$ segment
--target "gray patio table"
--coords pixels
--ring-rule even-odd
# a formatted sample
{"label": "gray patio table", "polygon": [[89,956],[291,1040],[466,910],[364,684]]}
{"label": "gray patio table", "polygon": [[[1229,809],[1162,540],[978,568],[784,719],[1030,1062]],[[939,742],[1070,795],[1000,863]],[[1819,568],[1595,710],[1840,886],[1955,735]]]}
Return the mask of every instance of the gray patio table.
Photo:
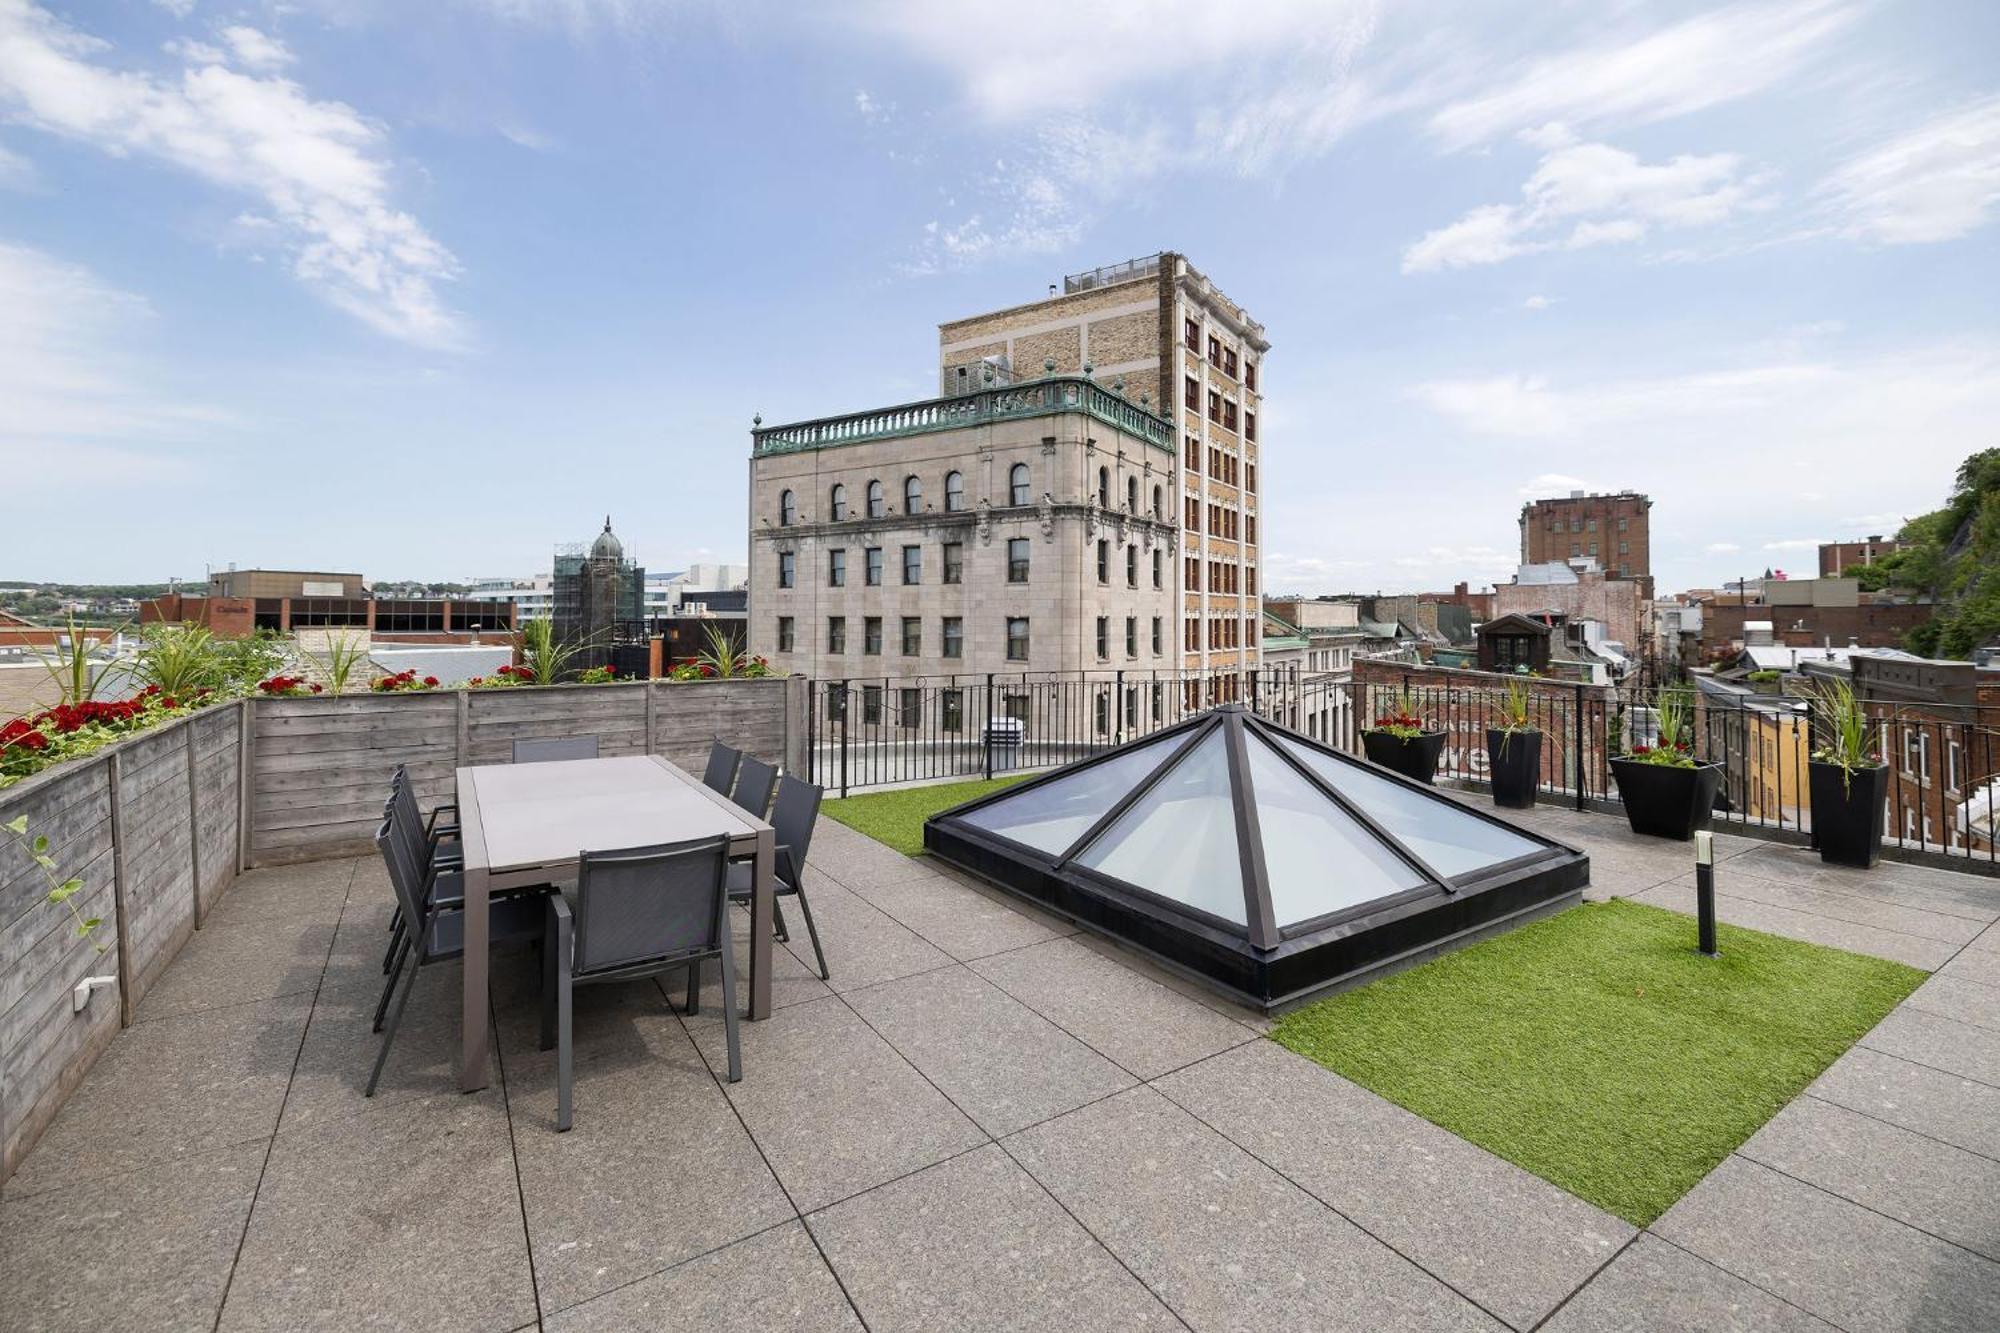
{"label": "gray patio table", "polygon": [[461,1089],[469,1093],[487,1087],[489,1012],[489,894],[493,890],[574,878],[580,852],[650,845],[725,834],[732,839],[732,854],[754,859],[749,998],[749,1018],[759,1021],[770,1016],[775,840],[773,829],[660,756],[637,755],[585,760],[458,767],[456,777],[464,861],[465,929],[464,933]]}

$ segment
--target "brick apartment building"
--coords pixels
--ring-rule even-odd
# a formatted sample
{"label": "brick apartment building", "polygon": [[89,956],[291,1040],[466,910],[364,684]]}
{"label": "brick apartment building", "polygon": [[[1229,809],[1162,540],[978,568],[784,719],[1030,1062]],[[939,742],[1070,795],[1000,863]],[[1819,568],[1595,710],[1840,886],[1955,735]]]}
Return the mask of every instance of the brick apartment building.
{"label": "brick apartment building", "polygon": [[1567,497],[1537,500],[1524,505],[1519,519],[1521,534],[1521,564],[1530,565],[1593,559],[1612,577],[1643,580],[1647,597],[1652,596],[1649,533],[1650,497],[1628,490],[1610,493],[1574,491]]}
{"label": "brick apartment building", "polygon": [[360,573],[233,569],[211,575],[203,595],[170,594],[141,603],[140,623],[187,623],[201,625],[220,637],[241,637],[262,629],[286,634],[301,629],[345,629],[365,632],[373,639],[394,639],[412,643],[459,643],[513,633],[514,603],[502,599],[376,598]]}
{"label": "brick apartment building", "polygon": [[1259,509],[1263,364],[1269,345],[1263,326],[1178,253],[1165,252],[1069,276],[1043,300],[939,325],[941,390],[949,396],[1046,375],[1087,375],[1172,423],[1180,465],[1165,477],[1178,524],[1179,666],[1212,671],[1254,666],[1261,658]]}
{"label": "brick apartment building", "polygon": [[1704,661],[1747,642],[1746,625],[1769,625],[1774,644],[1795,647],[1829,646],[1833,647],[1898,648],[1909,631],[1931,620],[1935,608],[1931,603],[1895,600],[1862,591],[1853,579],[1767,580],[1748,593],[1718,593],[1704,600],[1700,610],[1699,654]]}
{"label": "brick apartment building", "polygon": [[1836,578],[1857,567],[1872,564],[1885,555],[1905,548],[1906,543],[1879,535],[1873,535],[1853,541],[1823,543],[1818,547],[1819,563],[1818,573],[1821,578]]}

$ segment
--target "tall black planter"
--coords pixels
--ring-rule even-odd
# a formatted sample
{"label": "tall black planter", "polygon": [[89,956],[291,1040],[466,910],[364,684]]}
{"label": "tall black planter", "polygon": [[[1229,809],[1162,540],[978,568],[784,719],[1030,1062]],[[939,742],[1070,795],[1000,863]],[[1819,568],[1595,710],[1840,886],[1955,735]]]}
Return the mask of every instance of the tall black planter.
{"label": "tall black planter", "polygon": [[1386,732],[1364,730],[1362,737],[1365,754],[1368,760],[1414,780],[1427,784],[1432,784],[1446,738],[1444,731],[1424,732],[1413,738],[1405,739]]}
{"label": "tall black planter", "polygon": [[1541,748],[1543,736],[1539,730],[1510,732],[1495,727],[1487,730],[1487,750],[1494,800],[1497,806],[1516,809],[1532,808],[1536,805],[1541,771]]}
{"label": "tall black planter", "polygon": [[1610,760],[1630,826],[1637,833],[1689,841],[1695,831],[1709,827],[1722,774],[1719,764],[1701,764],[1689,769],[1655,764],[1616,756]]}
{"label": "tall black planter", "polygon": [[1813,837],[1824,862],[1866,868],[1879,861],[1884,828],[1889,769],[1886,764],[1845,774],[1839,765],[1815,761],[1809,762],[1809,787]]}

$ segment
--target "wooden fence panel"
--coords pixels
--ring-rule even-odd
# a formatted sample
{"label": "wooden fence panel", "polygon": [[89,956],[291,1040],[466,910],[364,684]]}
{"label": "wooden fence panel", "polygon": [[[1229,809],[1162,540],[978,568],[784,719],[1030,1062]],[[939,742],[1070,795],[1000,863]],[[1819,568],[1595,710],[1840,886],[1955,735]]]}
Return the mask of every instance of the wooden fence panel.
{"label": "wooden fence panel", "polygon": [[786,765],[788,682],[783,677],[734,681],[692,681],[656,685],[653,751],[697,774],[705,764],[711,744],[718,739],[770,763]]}
{"label": "wooden fence panel", "polygon": [[369,854],[392,774],[398,764],[409,764],[420,803],[427,806],[450,798],[456,751],[456,702],[452,692],[438,692],[257,700],[251,704],[251,858],[254,865]]}

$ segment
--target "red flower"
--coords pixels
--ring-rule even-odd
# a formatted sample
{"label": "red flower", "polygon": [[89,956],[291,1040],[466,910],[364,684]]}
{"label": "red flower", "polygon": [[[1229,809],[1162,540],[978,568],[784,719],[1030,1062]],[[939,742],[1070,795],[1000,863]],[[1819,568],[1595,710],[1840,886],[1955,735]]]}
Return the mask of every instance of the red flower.
{"label": "red flower", "polygon": [[47,738],[39,731],[31,730],[13,740],[12,744],[23,749],[40,751],[46,749],[49,743]]}
{"label": "red flower", "polygon": [[440,683],[439,679],[434,676],[426,676],[423,682],[426,687],[437,687]]}
{"label": "red flower", "polygon": [[475,687],[480,686],[484,684],[484,678],[480,676],[471,677],[468,683]]}
{"label": "red flower", "polygon": [[322,692],[323,686],[319,683],[312,683],[309,688],[311,693],[318,694]]}

